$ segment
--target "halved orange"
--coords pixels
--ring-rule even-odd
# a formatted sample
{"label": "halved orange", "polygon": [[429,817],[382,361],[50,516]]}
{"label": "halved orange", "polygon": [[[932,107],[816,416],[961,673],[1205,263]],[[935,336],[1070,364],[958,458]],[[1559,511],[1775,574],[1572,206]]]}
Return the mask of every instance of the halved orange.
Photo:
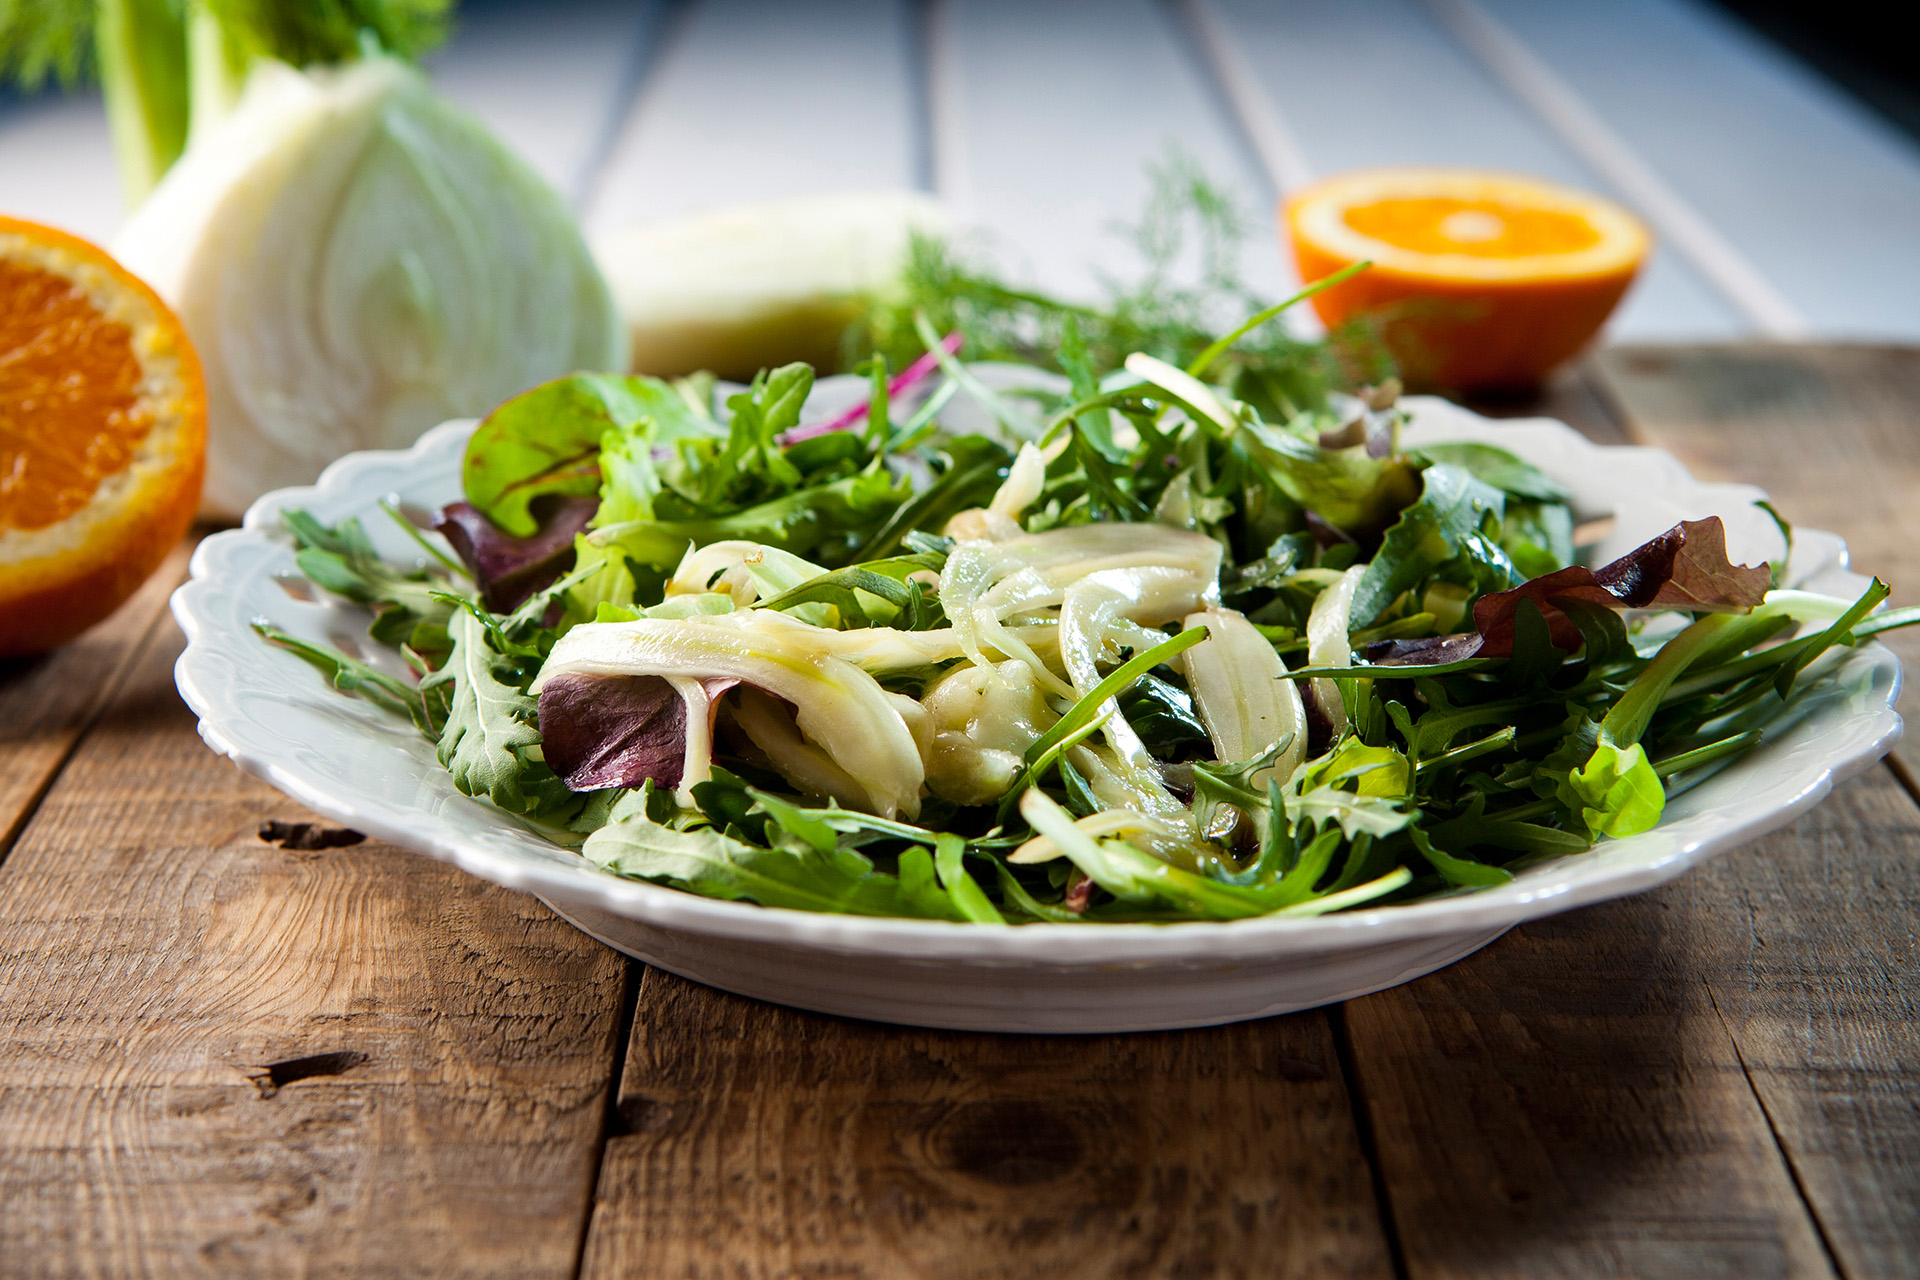
{"label": "halved orange", "polygon": [[1310,283],[1357,261],[1372,260],[1373,267],[1311,299],[1330,329],[1360,318],[1375,323],[1410,384],[1471,392],[1529,388],[1587,343],[1623,295],[1650,249],[1651,235],[1637,218],[1611,200],[1542,180],[1498,173],[1441,169],[1378,169],[1337,175],[1304,187],[1286,199],[1282,212],[1302,279]]}
{"label": "halved orange", "polygon": [[149,576],[192,523],[203,477],[206,437],[205,395],[200,366],[179,321],[155,293],[95,245],[39,224],[0,217],[0,657],[44,652],[107,616]]}

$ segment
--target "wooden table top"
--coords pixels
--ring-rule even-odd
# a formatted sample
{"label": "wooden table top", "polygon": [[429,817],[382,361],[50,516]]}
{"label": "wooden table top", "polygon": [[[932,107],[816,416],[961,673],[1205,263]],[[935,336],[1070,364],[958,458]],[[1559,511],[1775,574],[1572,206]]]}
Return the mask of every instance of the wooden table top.
{"label": "wooden table top", "polygon": [[[262,822],[313,817],[204,748],[171,680],[181,638],[164,610],[186,548],[116,617],[53,657],[0,669],[0,1275],[360,1276],[1847,1276],[1920,1275],[1920,1020],[1915,1017],[1920,821],[1914,747],[1852,780],[1802,820],[1659,891],[1519,927],[1477,955],[1409,985],[1323,1010],[1208,1030],[1073,1039],[898,1029],[787,1010],[710,990],[634,963],[569,928],[539,903],[390,846],[282,847],[258,837]],[[1666,446],[1704,475],[1763,484],[1792,518],[1847,534],[1858,566],[1896,582],[1896,602],[1920,600],[1920,349],[1721,346],[1612,349],[1564,381],[1548,406],[1600,438]]]}

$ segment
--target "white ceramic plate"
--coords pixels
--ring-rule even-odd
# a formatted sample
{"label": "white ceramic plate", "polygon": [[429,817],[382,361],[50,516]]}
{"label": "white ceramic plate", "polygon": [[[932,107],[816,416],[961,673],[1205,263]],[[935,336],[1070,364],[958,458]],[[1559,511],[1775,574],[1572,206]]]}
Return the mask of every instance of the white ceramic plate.
{"label": "white ceramic plate", "polygon": [[[404,452],[357,453],[332,465],[314,487],[279,491],[256,502],[241,528],[205,540],[172,607],[190,642],[177,667],[178,684],[210,746],[317,812],[366,833],[450,862],[482,878],[538,895],[588,933],[652,964],[714,986],[805,1008],[905,1024],[1006,1031],[1087,1032],[1201,1026],[1331,1003],[1406,981],[1470,953],[1521,921],[1658,886],[1702,860],[1788,822],[1885,753],[1899,736],[1897,661],[1880,645],[1837,651],[1822,662],[1761,748],[1671,804],[1660,828],[1524,871],[1507,887],[1319,918],[1163,925],[1034,925],[1010,928],[816,914],[714,900],[602,873],[490,805],[461,796],[414,729],[328,687],[308,665],[260,640],[248,624],[257,617],[374,660],[359,607],[301,597],[281,584],[295,569],[278,512],[303,506],[328,523],[358,515],[384,555],[411,563],[418,551],[379,509],[384,496],[431,508],[458,497],[460,455],[472,423],[447,423]],[[1704,484],[1659,450],[1598,447],[1556,421],[1491,422],[1439,400],[1414,398],[1407,443],[1482,439],[1514,450],[1570,487],[1581,518],[1615,517],[1597,556],[1603,562],[1686,518],[1722,515],[1735,561],[1777,557],[1780,537],[1747,487]],[[1835,535],[1800,530],[1789,572],[1794,585],[1851,597],[1865,588]],[[823,383],[822,403],[858,391]]]}

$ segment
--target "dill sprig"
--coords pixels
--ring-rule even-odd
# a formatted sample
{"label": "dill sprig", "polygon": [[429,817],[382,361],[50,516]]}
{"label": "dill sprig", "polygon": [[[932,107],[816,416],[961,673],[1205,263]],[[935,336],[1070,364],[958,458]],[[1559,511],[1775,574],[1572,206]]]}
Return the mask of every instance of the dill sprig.
{"label": "dill sprig", "polygon": [[[1058,356],[1069,320],[1077,327],[1096,375],[1118,368],[1129,354],[1141,351],[1183,368],[1208,347],[1229,320],[1262,310],[1269,304],[1240,278],[1239,257],[1250,223],[1236,200],[1178,154],[1150,168],[1151,192],[1139,222],[1121,229],[1145,261],[1145,270],[1134,284],[1105,279],[1105,305],[1076,303],[1013,284],[954,244],[937,236],[915,236],[898,294],[875,302],[866,320],[849,331],[844,351],[847,368],[876,351],[899,369],[924,350],[913,317],[923,312],[938,332],[960,331],[967,360],[1009,360],[1063,371]],[[1384,379],[1393,369],[1374,334],[1357,328],[1324,341],[1297,338],[1278,323],[1267,323],[1245,336],[1213,365],[1208,377],[1273,418],[1322,405],[1329,389]]]}

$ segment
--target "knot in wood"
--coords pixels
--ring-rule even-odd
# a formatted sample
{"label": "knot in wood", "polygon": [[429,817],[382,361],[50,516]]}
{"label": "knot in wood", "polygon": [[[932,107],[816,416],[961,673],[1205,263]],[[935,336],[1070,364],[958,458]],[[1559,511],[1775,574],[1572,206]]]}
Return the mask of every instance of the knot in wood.
{"label": "knot in wood", "polygon": [[1009,1186],[1028,1186],[1056,1180],[1069,1174],[1081,1163],[1087,1147],[1083,1135],[1059,1105],[1018,1099],[961,1103],[943,1114],[929,1134],[929,1148],[937,1165],[988,1182]]}

